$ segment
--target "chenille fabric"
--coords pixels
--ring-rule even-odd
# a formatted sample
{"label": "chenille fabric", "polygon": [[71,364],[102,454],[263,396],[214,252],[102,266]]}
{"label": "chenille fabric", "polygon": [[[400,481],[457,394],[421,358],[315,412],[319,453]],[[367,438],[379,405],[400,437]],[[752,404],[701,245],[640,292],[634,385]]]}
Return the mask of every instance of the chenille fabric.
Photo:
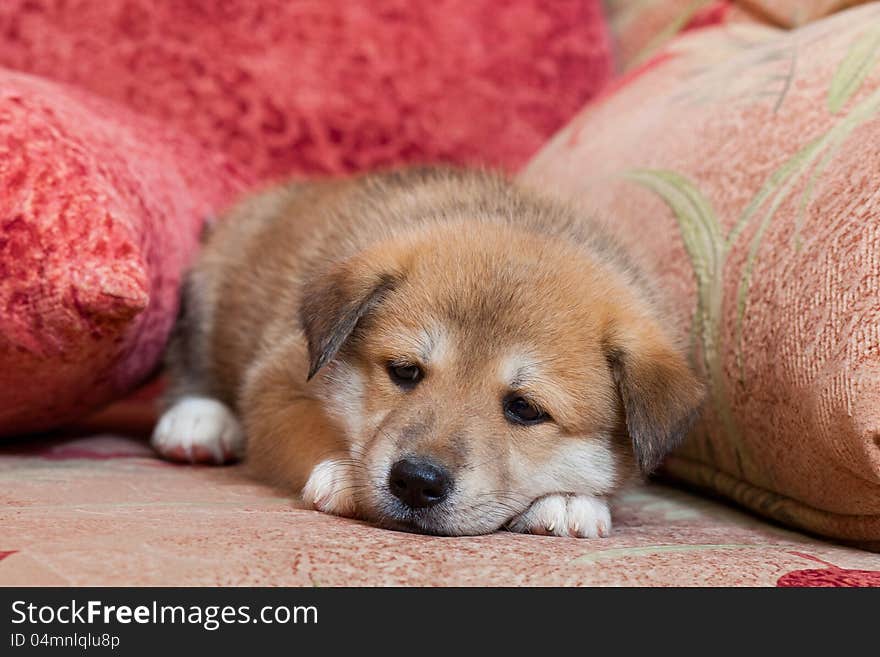
{"label": "chenille fabric", "polygon": [[237,195],[278,177],[338,175],[404,163],[441,161],[517,168],[612,75],[609,40],[599,0],[510,0],[439,0],[435,2],[320,0],[69,0],[7,0],[0,7],[0,103],[0,436],[61,426],[130,391],[154,370],[176,313],[178,282],[195,252],[202,221],[219,213]]}
{"label": "chenille fabric", "polygon": [[349,172],[409,162],[444,161],[516,168],[608,81],[612,73],[609,37],[600,0],[433,0],[425,3],[406,0],[75,0],[64,1],[6,0],[0,4],[0,65],[74,84],[173,126],[264,178]]}
{"label": "chenille fabric", "polygon": [[37,431],[62,424],[124,394],[154,370],[175,315],[181,273],[195,252],[202,221],[232,199],[244,186],[245,174],[221,154],[207,151],[176,130],[86,93],[33,76],[0,70],[0,435]]}

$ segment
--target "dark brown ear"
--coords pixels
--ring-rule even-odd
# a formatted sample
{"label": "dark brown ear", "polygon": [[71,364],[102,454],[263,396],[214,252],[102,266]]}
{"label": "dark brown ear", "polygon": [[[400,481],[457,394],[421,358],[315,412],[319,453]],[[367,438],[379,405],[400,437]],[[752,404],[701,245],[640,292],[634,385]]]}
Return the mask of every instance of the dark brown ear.
{"label": "dark brown ear", "polygon": [[381,300],[399,281],[402,275],[398,270],[390,267],[386,270],[375,267],[367,258],[357,258],[333,265],[325,272],[319,275],[308,287],[300,306],[300,319],[307,339],[310,364],[308,375],[309,381],[325,365],[333,359],[354,331],[359,321],[377,305]]}
{"label": "dark brown ear", "polygon": [[614,330],[607,342],[607,354],[622,403],[626,427],[632,442],[637,465],[645,475],[658,467],[667,454],[681,443],[697,416],[704,394],[704,387],[691,370],[686,360],[659,331],[643,324],[635,330],[627,331]]}

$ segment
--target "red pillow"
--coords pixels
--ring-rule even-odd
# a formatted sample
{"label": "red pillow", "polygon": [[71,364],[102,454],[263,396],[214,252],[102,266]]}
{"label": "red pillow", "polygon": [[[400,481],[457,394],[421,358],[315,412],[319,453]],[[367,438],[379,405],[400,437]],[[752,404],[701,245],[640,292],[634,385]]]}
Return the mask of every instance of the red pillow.
{"label": "red pillow", "polygon": [[[8,0],[0,4],[0,65],[72,84],[82,91],[0,71],[0,146],[11,155],[0,166],[0,434],[53,427],[124,394],[154,368],[174,316],[179,275],[192,254],[202,217],[230,199],[244,177],[255,180],[297,174],[340,173],[406,162],[441,160],[517,167],[611,75],[610,49],[599,0],[509,0],[439,0],[432,2],[313,0],[158,0],[68,0],[62,4]],[[149,118],[136,118],[123,105]]]}
{"label": "red pillow", "polygon": [[120,0],[35,3],[30,0],[4,0],[0,5],[0,65],[72,83],[173,125],[263,178],[300,173],[340,173],[400,163],[438,160],[518,167],[611,77],[610,44],[599,0],[432,0],[428,2],[323,0]]}
{"label": "red pillow", "polygon": [[38,430],[57,425],[128,391],[154,368],[175,314],[179,275],[194,252],[202,220],[241,189],[243,177],[222,157],[213,155],[173,132],[105,101],[41,79],[0,69],[0,434]]}

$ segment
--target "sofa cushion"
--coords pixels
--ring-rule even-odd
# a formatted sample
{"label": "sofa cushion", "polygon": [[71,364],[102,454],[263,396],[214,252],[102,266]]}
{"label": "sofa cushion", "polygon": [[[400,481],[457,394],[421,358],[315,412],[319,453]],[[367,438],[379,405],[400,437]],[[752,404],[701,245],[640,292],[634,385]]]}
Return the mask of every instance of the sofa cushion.
{"label": "sofa cushion", "polygon": [[796,27],[866,0],[610,0],[608,4],[610,24],[615,45],[616,58],[622,70],[628,70],[642,64],[675,37],[683,32],[708,26],[748,22],[755,22],[787,28]]}
{"label": "sofa cushion", "polygon": [[0,586],[670,586],[865,586],[878,585],[878,555],[832,544],[777,527],[712,500],[656,484],[629,490],[616,501],[612,536],[596,540],[524,535],[504,531],[485,536],[438,537],[392,531],[310,510],[281,491],[251,480],[242,465],[221,468],[183,467],[157,459],[144,442],[112,435],[92,435],[58,441],[23,441],[0,446],[0,543]]}
{"label": "sofa cushion", "polygon": [[609,5],[609,21],[614,41],[616,59],[621,70],[626,71],[641,65],[680,33],[709,26],[740,22],[762,22],[759,18],[732,0],[613,0]]}
{"label": "sofa cushion", "polygon": [[222,156],[210,154],[176,133],[110,103],[69,88],[23,74],[0,70],[0,435],[55,427],[127,392],[154,369],[174,317],[180,274],[196,249],[201,222],[240,189],[242,177]]}
{"label": "sofa cushion", "polygon": [[781,26],[790,27],[796,27],[854,5],[864,3],[870,0],[738,0],[742,5],[772,20]]}
{"label": "sofa cushion", "polygon": [[745,25],[710,28],[682,38],[627,78],[614,94],[587,108],[534,159],[524,173],[524,180],[575,198],[612,222],[664,293],[671,322],[712,389],[700,426],[666,465],[670,476],[714,490],[776,520],[829,536],[858,541],[880,541],[880,185],[880,5],[873,2],[786,33]]}
{"label": "sofa cushion", "polygon": [[129,0],[125,2],[4,0],[0,6],[0,65],[74,84],[175,126],[263,178],[294,174],[339,173],[401,163],[440,160],[517,167],[608,81],[612,73],[610,47],[600,0],[509,0],[435,0],[430,2],[238,0],[213,1]]}

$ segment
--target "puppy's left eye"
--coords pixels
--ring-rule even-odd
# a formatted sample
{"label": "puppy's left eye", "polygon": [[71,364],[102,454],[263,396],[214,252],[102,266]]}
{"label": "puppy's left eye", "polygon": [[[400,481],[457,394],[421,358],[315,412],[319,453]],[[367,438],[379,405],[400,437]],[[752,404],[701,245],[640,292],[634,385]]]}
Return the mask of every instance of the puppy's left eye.
{"label": "puppy's left eye", "polygon": [[510,396],[504,400],[503,407],[505,415],[509,421],[519,424],[526,425],[534,425],[548,420],[549,418],[545,411],[527,399],[521,396]]}
{"label": "puppy's left eye", "polygon": [[388,366],[389,377],[399,386],[406,389],[414,387],[423,377],[423,371],[418,365],[412,364],[401,364],[391,362]]}

